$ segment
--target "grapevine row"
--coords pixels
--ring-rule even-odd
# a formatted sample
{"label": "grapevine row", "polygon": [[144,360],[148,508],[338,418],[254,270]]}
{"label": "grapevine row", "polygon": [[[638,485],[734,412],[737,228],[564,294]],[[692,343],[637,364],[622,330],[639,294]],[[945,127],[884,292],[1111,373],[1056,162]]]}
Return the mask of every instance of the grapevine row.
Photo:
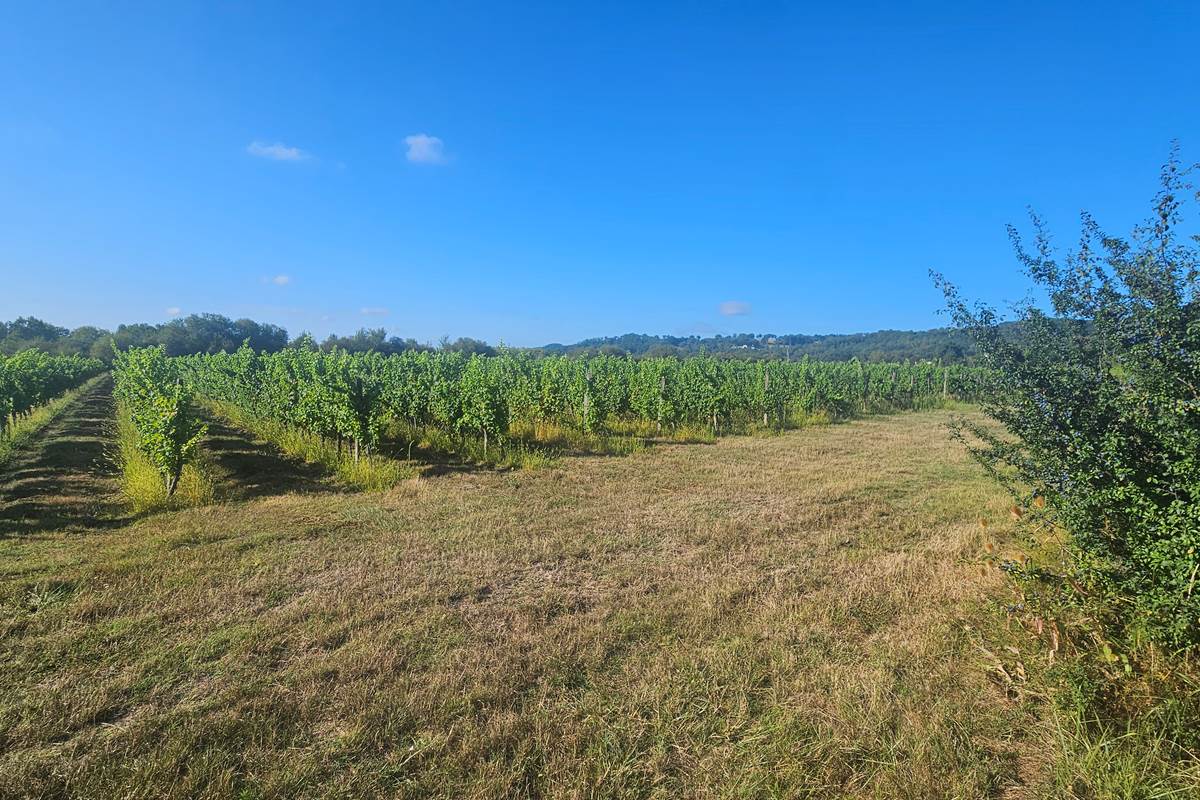
{"label": "grapevine row", "polygon": [[581,358],[506,353],[496,356],[414,352],[386,356],[376,353],[325,352],[306,346],[266,355],[244,347],[234,353],[178,357],[179,373],[198,394],[236,405],[254,415],[284,423],[326,438],[349,442],[355,456],[376,447],[387,424],[394,419],[416,429],[431,427],[462,437],[477,437],[485,445],[504,442],[515,424],[551,422],[589,433],[610,430],[621,424],[637,424],[656,432],[704,426],[716,434],[759,425],[783,428],[816,414],[841,419],[860,414],[933,407],[948,398],[977,400],[986,387],[983,370],[957,366],[844,362],[745,362],[707,357],[635,359],[604,355]]}
{"label": "grapevine row", "polygon": [[104,367],[100,361],[75,355],[67,356],[49,355],[38,350],[28,349],[8,357],[0,355],[0,437],[4,436],[14,423],[40,407],[101,372]]}

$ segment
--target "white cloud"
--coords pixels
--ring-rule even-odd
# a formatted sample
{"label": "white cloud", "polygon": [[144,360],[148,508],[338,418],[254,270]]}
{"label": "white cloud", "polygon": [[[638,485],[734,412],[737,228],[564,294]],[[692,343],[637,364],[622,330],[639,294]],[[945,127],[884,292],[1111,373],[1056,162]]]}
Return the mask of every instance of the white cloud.
{"label": "white cloud", "polygon": [[246,149],[250,155],[271,160],[282,161],[302,161],[311,158],[308,153],[298,148],[289,146],[278,142],[274,143],[266,143],[259,141],[253,141]]}
{"label": "white cloud", "polygon": [[291,281],[291,276],[284,274],[279,274],[270,279],[273,284],[277,286],[287,286]]}
{"label": "white cloud", "polygon": [[363,316],[387,316],[390,312],[387,308],[377,307],[363,307],[360,312]]}
{"label": "white cloud", "polygon": [[751,312],[751,307],[749,303],[742,301],[731,300],[722,302],[719,306],[719,311],[722,316],[737,316],[746,315]]}
{"label": "white cloud", "polygon": [[182,312],[181,308],[177,307],[170,307],[165,310],[166,315],[170,317],[176,317],[181,316]]}
{"label": "white cloud", "polygon": [[444,150],[444,143],[440,138],[421,133],[408,136],[404,139],[407,146],[406,156],[409,161],[415,163],[438,165],[445,164],[447,159]]}

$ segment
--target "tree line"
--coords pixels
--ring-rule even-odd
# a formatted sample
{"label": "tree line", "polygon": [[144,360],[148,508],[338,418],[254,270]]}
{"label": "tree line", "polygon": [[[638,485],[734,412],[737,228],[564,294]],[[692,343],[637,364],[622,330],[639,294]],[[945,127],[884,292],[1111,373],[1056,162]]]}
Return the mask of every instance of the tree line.
{"label": "tree line", "polygon": [[587,339],[571,345],[551,344],[539,349],[548,354],[576,355],[591,354],[618,354],[639,357],[684,357],[704,353],[745,360],[798,360],[806,356],[820,361],[845,361],[856,360],[873,362],[934,361],[942,363],[970,363],[976,352],[973,340],[961,330],[943,328],[919,331],[884,330],[870,333],[815,335],[790,334],[786,335],[745,333],[707,336],[674,336],[635,334]]}
{"label": "tree line", "polygon": [[[805,358],[827,361],[974,363],[978,355],[975,343],[967,333],[953,328],[921,331],[894,331],[839,335],[800,335],[742,334],[710,336],[660,336],[637,334],[588,339],[569,345],[551,344],[536,348],[517,348],[541,355],[628,355],[636,358],[685,357],[704,354],[730,359],[791,361]],[[212,314],[195,314],[160,324],[139,323],[120,325],[114,332],[87,325],[71,330],[28,316],[0,324],[0,352],[9,354],[32,348],[59,355],[79,355],[111,362],[113,351],[161,345],[169,356],[232,351],[245,342],[257,351],[275,352],[312,340],[305,332],[290,340],[287,330],[276,325]],[[499,349],[482,340],[466,337],[428,342],[388,334],[384,328],[363,328],[351,335],[331,334],[318,344],[323,351],[376,352],[388,355],[410,352],[456,352],[494,356]],[[1010,326],[1012,335],[1019,335],[1020,324]]]}
{"label": "tree line", "polygon": [[[10,322],[0,321],[0,354],[13,354],[30,349],[57,355],[77,355],[112,363],[115,351],[161,346],[168,357],[235,350],[244,343],[257,351],[276,352],[303,342],[309,345],[313,340],[305,333],[291,340],[285,328],[248,319],[233,319],[217,314],[195,314],[160,324],[137,323],[120,325],[114,332],[88,325],[69,330],[33,317],[21,317]],[[320,349],[395,354],[412,351],[432,351],[459,352],[494,355],[496,350],[485,342],[467,337],[454,339],[444,338],[436,344],[418,342],[414,339],[389,336],[384,328],[364,328],[349,336],[330,335],[319,344]]]}
{"label": "tree line", "polygon": [[170,355],[179,355],[235,349],[245,341],[259,349],[275,351],[289,344],[286,330],[278,326],[246,319],[233,320],[217,314],[196,314],[160,324],[139,323],[119,326],[114,332],[91,326],[84,326],[71,330],[31,317],[22,317],[10,322],[0,322],[0,354],[10,354],[29,349],[60,355],[77,355],[112,362],[115,350],[160,346]]}

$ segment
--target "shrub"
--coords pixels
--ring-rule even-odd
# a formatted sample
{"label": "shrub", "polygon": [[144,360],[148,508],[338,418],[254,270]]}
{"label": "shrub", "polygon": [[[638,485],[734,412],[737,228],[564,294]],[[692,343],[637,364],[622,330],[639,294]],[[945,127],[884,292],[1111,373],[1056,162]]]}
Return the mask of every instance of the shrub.
{"label": "shrub", "polygon": [[174,491],[168,495],[166,484],[158,469],[141,447],[141,438],[128,411],[123,405],[119,405],[117,411],[116,435],[117,447],[116,458],[121,472],[120,487],[125,503],[134,514],[143,514],[210,504],[215,498],[216,488],[212,465],[199,458],[183,467]]}
{"label": "shrub", "polygon": [[984,364],[992,369],[993,391],[983,407],[1010,435],[964,421],[959,432],[973,436],[975,456],[1028,506],[1043,509],[1049,523],[1067,533],[1069,560],[1064,574],[1051,577],[1102,619],[1106,628],[1138,641],[1155,642],[1177,650],[1200,645],[1200,308],[1197,287],[1200,249],[1179,231],[1191,189],[1174,150],[1163,171],[1153,217],[1124,239],[1107,233],[1086,213],[1079,249],[1059,257],[1041,220],[1033,214],[1034,246],[1029,250],[1013,228],[1009,233],[1027,274],[1048,296],[1050,313],[1029,302],[1019,307],[1018,337],[1000,329],[995,311],[983,305],[969,306],[945,279],[935,274],[956,323],[972,334]]}
{"label": "shrub", "polygon": [[193,457],[207,428],[199,421],[192,399],[191,390],[182,379],[175,361],[167,357],[163,346],[118,351],[114,363],[116,395],[136,430],[138,447],[158,472],[168,497],[174,494],[179,484],[185,464]]}

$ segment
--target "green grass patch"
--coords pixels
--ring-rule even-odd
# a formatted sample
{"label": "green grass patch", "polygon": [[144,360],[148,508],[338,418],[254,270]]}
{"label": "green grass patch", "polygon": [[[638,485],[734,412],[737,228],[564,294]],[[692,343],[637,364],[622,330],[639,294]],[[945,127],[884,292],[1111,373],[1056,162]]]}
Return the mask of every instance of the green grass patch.
{"label": "green grass patch", "polygon": [[401,421],[391,421],[384,432],[384,442],[397,452],[411,459],[421,459],[433,462],[454,461],[494,467],[501,469],[545,469],[557,463],[559,455],[566,451],[565,439],[538,438],[531,429],[516,428],[501,442],[492,441],[485,451],[481,439],[453,435],[435,427],[413,427]]}
{"label": "green grass patch", "polygon": [[1114,723],[1070,713],[1058,716],[1054,721],[1055,753],[1048,784],[1040,791],[1043,798],[1087,798],[1097,800],[1159,800],[1194,798],[1200,790],[1200,760],[1182,745],[1192,733],[1197,721],[1195,717],[1172,712],[1155,718]]}

